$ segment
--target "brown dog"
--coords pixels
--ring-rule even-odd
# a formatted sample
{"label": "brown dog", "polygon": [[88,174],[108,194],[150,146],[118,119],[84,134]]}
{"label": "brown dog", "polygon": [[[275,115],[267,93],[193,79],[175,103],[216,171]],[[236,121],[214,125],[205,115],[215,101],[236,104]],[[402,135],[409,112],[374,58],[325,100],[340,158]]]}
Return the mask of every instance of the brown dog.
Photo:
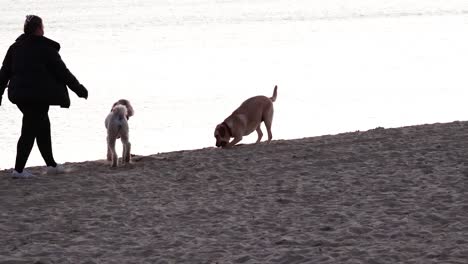
{"label": "brown dog", "polygon": [[[277,85],[274,88],[273,96],[269,98],[265,96],[257,96],[250,98],[245,101],[228,117],[220,124],[216,126],[214,134],[216,141],[216,146],[219,147],[228,148],[233,146],[242,140],[243,136],[247,136],[254,131],[257,131],[258,137],[256,143],[259,143],[263,135],[260,126],[263,120],[268,133],[268,144],[272,138],[271,128],[274,110],[273,107],[273,102],[275,102],[277,95]],[[230,142],[229,142],[231,138],[235,138]]]}

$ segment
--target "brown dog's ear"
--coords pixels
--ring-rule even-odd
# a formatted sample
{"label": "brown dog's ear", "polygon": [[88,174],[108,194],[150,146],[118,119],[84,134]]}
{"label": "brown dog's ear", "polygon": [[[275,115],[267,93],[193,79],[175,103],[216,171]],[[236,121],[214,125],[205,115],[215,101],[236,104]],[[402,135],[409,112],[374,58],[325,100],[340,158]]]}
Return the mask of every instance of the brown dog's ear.
{"label": "brown dog's ear", "polygon": [[221,137],[224,137],[226,133],[226,129],[224,125],[221,125],[219,128],[219,133]]}

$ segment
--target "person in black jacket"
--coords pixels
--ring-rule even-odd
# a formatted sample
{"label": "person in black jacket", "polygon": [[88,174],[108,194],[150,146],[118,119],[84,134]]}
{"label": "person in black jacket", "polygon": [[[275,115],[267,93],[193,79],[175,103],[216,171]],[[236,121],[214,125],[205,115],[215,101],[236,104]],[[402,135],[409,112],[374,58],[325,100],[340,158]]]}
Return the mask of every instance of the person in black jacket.
{"label": "person in black jacket", "polygon": [[35,176],[24,170],[27,161],[35,141],[47,166],[47,172],[53,174],[64,172],[63,168],[55,162],[52,151],[50,124],[48,113],[50,105],[58,105],[67,109],[70,105],[70,101],[67,86],[81,98],[87,99],[88,91],[68,69],[59,54],[60,44],[44,36],[44,29],[42,19],[34,15],[27,15],[24,27],[24,34],[20,35],[8,50],[0,70],[0,106],[4,91],[8,85],[8,97],[11,102],[16,105],[23,114],[21,135],[18,141],[15,168],[13,172],[13,178],[25,178]]}

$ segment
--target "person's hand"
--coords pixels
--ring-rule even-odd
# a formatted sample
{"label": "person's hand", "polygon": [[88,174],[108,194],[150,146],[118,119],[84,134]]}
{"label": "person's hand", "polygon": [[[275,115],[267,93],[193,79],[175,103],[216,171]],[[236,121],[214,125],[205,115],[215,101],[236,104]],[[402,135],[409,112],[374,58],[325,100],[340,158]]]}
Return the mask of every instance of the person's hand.
{"label": "person's hand", "polygon": [[84,86],[80,84],[76,91],[76,93],[78,96],[78,97],[87,99],[88,97],[88,91]]}

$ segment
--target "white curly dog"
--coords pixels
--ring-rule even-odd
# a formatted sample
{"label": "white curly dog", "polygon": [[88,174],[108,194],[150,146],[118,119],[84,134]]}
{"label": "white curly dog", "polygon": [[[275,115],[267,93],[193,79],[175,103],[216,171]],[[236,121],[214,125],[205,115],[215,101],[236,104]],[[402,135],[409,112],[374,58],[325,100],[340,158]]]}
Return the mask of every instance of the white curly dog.
{"label": "white curly dog", "polygon": [[134,114],[134,110],[129,101],[125,99],[121,99],[115,103],[112,107],[111,111],[108,115],[105,120],[105,126],[107,130],[107,160],[111,162],[111,167],[116,167],[118,164],[118,155],[115,149],[116,141],[120,137],[123,145],[122,164],[130,163],[130,158],[131,144],[129,141],[129,130],[128,119]]}

